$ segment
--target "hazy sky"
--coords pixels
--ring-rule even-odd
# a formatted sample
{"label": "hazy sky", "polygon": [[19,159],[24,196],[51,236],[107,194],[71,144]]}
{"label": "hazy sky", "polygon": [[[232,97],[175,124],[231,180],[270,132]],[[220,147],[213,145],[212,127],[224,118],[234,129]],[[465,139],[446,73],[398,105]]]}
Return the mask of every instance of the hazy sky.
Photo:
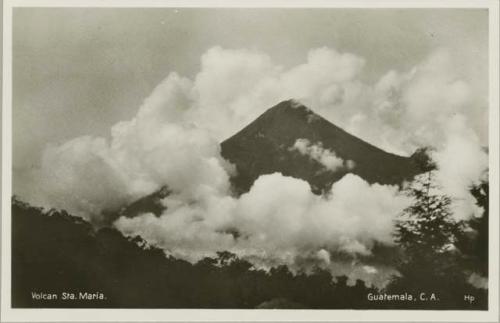
{"label": "hazy sky", "polygon": [[367,59],[362,77],[371,82],[389,70],[405,71],[425,58],[430,52],[439,47],[446,47],[456,56],[458,72],[480,91],[487,91],[487,53],[488,27],[486,10],[452,10],[446,9],[418,10],[274,9],[46,9],[18,8],[14,10],[13,43],[13,67],[14,167],[18,173],[38,163],[40,153],[48,142],[60,143],[71,138],[87,134],[107,136],[111,125],[134,116],[143,99],[147,97],[154,87],[172,71],[176,71],[181,75],[192,78],[200,69],[200,56],[213,46],[231,49],[247,48],[264,52],[276,63],[286,68],[304,62],[310,49],[326,46],[341,52],[349,52]]}

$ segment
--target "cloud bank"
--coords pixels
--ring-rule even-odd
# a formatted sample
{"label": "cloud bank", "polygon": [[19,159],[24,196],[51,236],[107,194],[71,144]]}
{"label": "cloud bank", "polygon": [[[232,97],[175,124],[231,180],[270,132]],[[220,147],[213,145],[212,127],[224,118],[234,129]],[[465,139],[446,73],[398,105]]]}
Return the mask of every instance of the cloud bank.
{"label": "cloud bank", "polygon": [[[348,174],[333,185],[329,196],[318,196],[313,194],[308,183],[302,180],[275,173],[259,177],[249,191],[238,198],[225,195],[207,195],[193,206],[181,201],[179,196],[169,196],[164,201],[168,208],[159,218],[150,213],[134,218],[120,217],[114,225],[127,236],[139,235],[151,244],[162,248],[169,255],[195,262],[206,256],[215,256],[217,251],[228,250],[253,261],[257,265],[266,267],[278,264],[284,264],[295,267],[297,259],[310,257],[306,263],[320,265],[332,269],[336,268],[336,274],[346,274],[352,278],[363,278],[370,282],[377,273],[371,270],[361,270],[362,264],[352,263],[358,256],[371,256],[371,250],[376,243],[389,246],[393,245],[392,231],[394,218],[410,203],[408,197],[401,193],[396,186],[371,185],[356,175]],[[351,259],[345,263],[330,260],[330,253],[342,253]],[[365,203],[358,203],[361,195]],[[238,231],[238,237],[232,234]]]}
{"label": "cloud bank", "polygon": [[[445,50],[438,50],[409,71],[389,71],[372,85],[363,81],[364,58],[325,47],[311,50],[303,64],[288,68],[278,65],[265,53],[247,50],[229,50],[214,46],[202,56],[200,72],[191,80],[172,72],[143,103],[133,120],[121,122],[112,127],[109,138],[86,136],[46,148],[39,166],[31,175],[34,183],[18,193],[29,202],[48,207],[62,208],[96,223],[105,222],[106,215],[134,200],[167,185],[173,193],[163,200],[168,210],[159,217],[147,214],[131,219],[119,218],[114,225],[127,235],[141,234],[150,244],[161,246],[168,253],[193,261],[218,250],[231,250],[243,256],[289,263],[299,255],[310,254],[326,263],[331,252],[341,252],[353,255],[368,255],[375,242],[390,245],[394,218],[409,202],[394,187],[368,184],[350,173],[333,185],[329,196],[316,197],[305,182],[275,174],[260,177],[249,192],[238,198],[231,196],[229,178],[235,168],[221,157],[219,143],[245,126],[270,107],[282,100],[295,98],[345,130],[388,151],[409,155],[420,146],[435,147],[434,159],[439,167],[439,179],[446,193],[453,197],[457,219],[482,215],[468,189],[486,175],[488,156],[482,147],[487,145],[487,100],[473,91],[474,87],[454,71],[453,56]],[[332,170],[344,163],[331,152],[309,142],[297,142],[295,148]],[[233,235],[234,229],[241,235],[237,238]]]}

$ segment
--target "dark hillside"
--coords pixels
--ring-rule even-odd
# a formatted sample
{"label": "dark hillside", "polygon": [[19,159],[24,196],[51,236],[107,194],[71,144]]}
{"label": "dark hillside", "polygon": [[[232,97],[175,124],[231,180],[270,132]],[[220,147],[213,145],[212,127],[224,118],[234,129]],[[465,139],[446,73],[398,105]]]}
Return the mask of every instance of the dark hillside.
{"label": "dark hillside", "polygon": [[[254,308],[362,308],[368,306],[365,298],[367,292],[372,291],[361,280],[353,287],[347,286],[345,277],[339,277],[336,283],[328,272],[320,270],[311,275],[292,275],[285,266],[274,268],[268,273],[261,270],[251,269],[252,265],[230,253],[221,251],[216,258],[206,258],[194,265],[182,260],[165,256],[162,250],[155,248],[144,248],[144,242],[141,238],[127,239],[114,229],[107,228],[94,231],[89,223],[63,212],[52,211],[47,214],[36,208],[14,199],[12,206],[12,256],[12,303],[14,308]],[[78,297],[80,292],[101,293],[106,297],[102,300],[62,300],[62,293],[73,293]],[[59,295],[57,300],[38,300],[33,298],[32,292],[38,293],[42,292]]]}
{"label": "dark hillside", "polygon": [[[284,266],[273,268],[268,272],[256,270],[250,263],[222,250],[215,258],[206,258],[195,264],[166,256],[161,249],[144,247],[144,241],[139,237],[129,240],[116,230],[107,228],[94,231],[90,224],[63,211],[46,212],[14,199],[12,205],[12,304],[14,308],[242,308],[374,309],[396,308],[484,309],[487,305],[487,291],[469,288],[465,291],[456,290],[456,298],[433,303],[421,302],[368,302],[367,293],[378,293],[376,289],[367,287],[363,281],[358,280],[353,286],[348,286],[346,276],[333,278],[329,272],[319,269],[310,275],[300,274],[294,275]],[[56,293],[58,300],[38,300],[33,298],[32,293]],[[102,293],[105,298],[101,300],[78,299],[79,293]],[[465,292],[474,294],[477,300],[473,305],[462,300]],[[62,293],[72,293],[78,296],[76,300],[62,300]]]}

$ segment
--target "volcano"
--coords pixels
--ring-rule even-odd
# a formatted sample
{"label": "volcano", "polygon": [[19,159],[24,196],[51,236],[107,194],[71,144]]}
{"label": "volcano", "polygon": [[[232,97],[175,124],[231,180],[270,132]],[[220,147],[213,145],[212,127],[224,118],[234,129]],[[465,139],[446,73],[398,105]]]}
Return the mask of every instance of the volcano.
{"label": "volcano", "polygon": [[[409,157],[400,156],[386,152],[348,133],[294,100],[284,101],[269,109],[235,135],[221,143],[221,155],[236,166],[237,174],[231,178],[232,187],[237,195],[247,192],[259,176],[279,172],[286,176],[302,179],[309,183],[314,193],[321,194],[329,190],[332,184],[343,177],[347,173],[354,173],[370,183],[400,185],[406,180],[411,180],[415,175],[428,170],[429,160],[424,151],[418,151]],[[120,215],[131,217],[150,211],[158,216],[165,209],[160,200],[168,195],[168,187],[162,189],[138,200],[121,210]],[[299,139],[334,155],[340,160],[345,161],[345,165],[334,170],[326,169],[322,163],[299,151],[293,147]]]}
{"label": "volcano", "polygon": [[[321,193],[329,190],[332,184],[341,178],[347,173],[354,173],[370,183],[391,184],[401,185],[405,180],[411,180],[415,175],[425,171],[427,162],[423,152],[419,151],[409,157],[399,156],[382,150],[348,133],[317,114],[305,106],[293,100],[284,101],[269,109],[239,132],[221,144],[221,153],[223,157],[235,165],[237,170],[237,175],[232,178],[233,187],[240,194],[249,190],[255,180],[261,175],[279,172],[284,175],[302,179],[308,181],[314,193]],[[297,141],[310,144],[318,150],[332,154],[339,160],[344,161],[344,165],[334,170],[328,169],[317,159],[295,149]]]}

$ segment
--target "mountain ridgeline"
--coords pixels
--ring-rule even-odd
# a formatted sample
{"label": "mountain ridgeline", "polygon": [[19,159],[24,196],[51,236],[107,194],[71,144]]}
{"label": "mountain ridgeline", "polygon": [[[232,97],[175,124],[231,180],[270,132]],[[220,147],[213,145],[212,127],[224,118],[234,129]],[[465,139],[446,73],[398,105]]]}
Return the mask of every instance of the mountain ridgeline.
{"label": "mountain ridgeline", "polygon": [[[328,190],[332,184],[349,172],[358,175],[370,183],[391,184],[400,184],[406,180],[410,180],[416,175],[425,171],[429,163],[424,151],[418,151],[410,157],[404,157],[386,152],[348,133],[315,113],[306,107],[292,100],[288,100],[280,103],[268,110],[239,132],[221,144],[221,153],[223,157],[235,165],[237,169],[237,175],[231,179],[236,192],[241,194],[249,190],[253,183],[260,175],[279,172],[284,175],[302,179],[308,181],[315,193],[321,193]],[[320,162],[292,148],[298,139],[304,139],[314,145],[320,145],[323,150],[328,150],[344,161],[350,161],[352,167],[340,167],[334,171],[327,170]]]}

